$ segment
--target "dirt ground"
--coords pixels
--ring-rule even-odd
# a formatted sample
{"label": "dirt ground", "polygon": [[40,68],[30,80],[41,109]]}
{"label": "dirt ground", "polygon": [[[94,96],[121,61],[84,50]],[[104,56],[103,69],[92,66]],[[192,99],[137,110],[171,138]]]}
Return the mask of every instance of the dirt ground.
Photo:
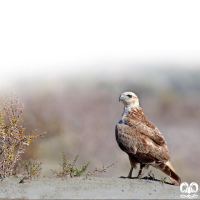
{"label": "dirt ground", "polygon": [[83,177],[77,178],[69,178],[64,180],[57,178],[44,177],[36,180],[25,180],[24,183],[19,183],[21,178],[8,178],[0,182],[0,198],[9,198],[32,199],[134,199],[156,199],[180,199],[181,192],[180,191],[179,186],[175,186],[157,181],[148,180],[140,179],[141,180],[135,179],[111,178],[89,177],[86,181]]}

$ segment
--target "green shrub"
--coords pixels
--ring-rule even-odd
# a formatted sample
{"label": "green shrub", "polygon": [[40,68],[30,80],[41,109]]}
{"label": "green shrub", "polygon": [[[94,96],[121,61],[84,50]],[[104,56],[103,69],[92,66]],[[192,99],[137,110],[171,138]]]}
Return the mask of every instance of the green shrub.
{"label": "green shrub", "polygon": [[81,176],[82,173],[85,172],[90,163],[89,161],[86,165],[82,166],[79,170],[77,166],[76,167],[76,162],[79,156],[80,155],[77,155],[72,163],[69,161],[68,161],[64,152],[63,150],[62,152],[62,164],[60,164],[60,170],[57,172],[56,170],[52,170],[52,169],[50,170],[54,173],[52,174],[56,174],[56,176],[60,178],[61,177],[69,177],[74,178],[72,177],[77,177]]}

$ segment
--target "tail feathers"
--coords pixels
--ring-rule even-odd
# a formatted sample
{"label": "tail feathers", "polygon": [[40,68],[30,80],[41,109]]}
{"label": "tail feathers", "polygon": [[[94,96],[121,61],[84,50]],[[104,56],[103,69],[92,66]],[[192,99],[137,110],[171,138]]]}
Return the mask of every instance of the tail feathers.
{"label": "tail feathers", "polygon": [[173,185],[180,185],[181,181],[181,178],[176,174],[174,169],[170,161],[169,160],[166,164],[168,165],[171,171],[171,176],[169,177],[172,182],[173,183],[175,184]]}
{"label": "tail feathers", "polygon": [[181,181],[181,178],[176,174],[174,169],[170,161],[169,161],[165,163],[159,163],[158,165],[158,163],[151,165],[154,167],[161,170],[163,172],[167,175],[168,175],[168,176],[174,185],[180,185]]}

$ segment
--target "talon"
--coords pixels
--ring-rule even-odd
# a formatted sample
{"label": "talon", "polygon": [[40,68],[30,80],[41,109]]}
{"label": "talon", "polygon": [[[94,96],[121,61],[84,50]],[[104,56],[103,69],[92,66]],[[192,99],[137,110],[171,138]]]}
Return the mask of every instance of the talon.
{"label": "talon", "polygon": [[130,174],[126,177],[128,178],[131,178],[132,176]]}
{"label": "talon", "polygon": [[137,178],[140,179],[142,178],[142,174],[140,175],[138,175]]}

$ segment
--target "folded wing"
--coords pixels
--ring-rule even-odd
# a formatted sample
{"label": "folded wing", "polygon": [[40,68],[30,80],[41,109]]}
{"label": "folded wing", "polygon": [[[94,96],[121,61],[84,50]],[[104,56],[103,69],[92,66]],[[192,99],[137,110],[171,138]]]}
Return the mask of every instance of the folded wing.
{"label": "folded wing", "polygon": [[164,138],[156,126],[150,122],[146,119],[145,120],[141,120],[133,119],[129,117],[124,117],[123,119],[124,123],[128,125],[128,126],[142,134],[143,134],[148,137],[152,140],[157,144],[159,145],[163,145],[166,144]]}
{"label": "folded wing", "polygon": [[164,144],[161,146],[156,143],[156,142],[146,135],[133,128],[128,125],[124,124],[117,124],[115,128],[116,139],[120,148],[132,157],[134,157],[138,162],[143,163],[151,163],[164,162],[170,159],[170,157],[166,144]]}

